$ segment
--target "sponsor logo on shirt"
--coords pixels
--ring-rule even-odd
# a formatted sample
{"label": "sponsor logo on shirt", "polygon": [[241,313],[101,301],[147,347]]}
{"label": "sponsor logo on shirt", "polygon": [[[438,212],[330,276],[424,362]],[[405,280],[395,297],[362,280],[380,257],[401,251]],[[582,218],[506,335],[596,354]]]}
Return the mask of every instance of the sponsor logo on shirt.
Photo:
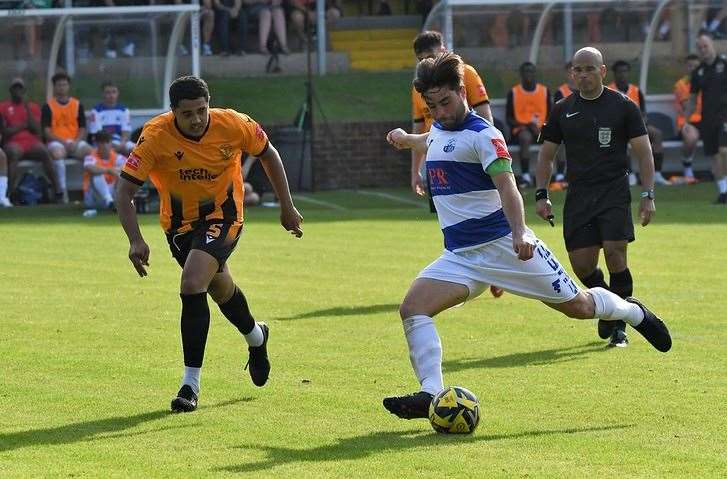
{"label": "sponsor logo on shirt", "polygon": [[256,128],[255,135],[258,140],[263,141],[265,138],[265,134],[263,130],[260,125],[257,125]]}
{"label": "sponsor logo on shirt", "polygon": [[219,175],[213,174],[204,168],[192,168],[190,169],[179,169],[178,172],[180,181],[211,181],[216,179]]}
{"label": "sponsor logo on shirt", "polygon": [[129,156],[126,162],[126,167],[127,167],[132,170],[136,171],[139,167],[141,162],[141,158],[134,153],[132,152]]}
{"label": "sponsor logo on shirt", "polygon": [[443,147],[443,151],[446,153],[450,153],[454,151],[455,147],[456,139],[455,140],[454,138],[449,140],[445,146]]}

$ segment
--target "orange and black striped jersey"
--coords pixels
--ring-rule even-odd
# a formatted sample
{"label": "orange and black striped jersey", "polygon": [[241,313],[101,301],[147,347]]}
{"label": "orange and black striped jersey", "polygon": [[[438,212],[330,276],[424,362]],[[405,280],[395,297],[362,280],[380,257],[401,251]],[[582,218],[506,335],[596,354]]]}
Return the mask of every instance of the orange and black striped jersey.
{"label": "orange and black striped jersey", "polygon": [[209,112],[209,123],[203,136],[197,139],[189,138],[179,131],[172,112],[162,114],[147,122],[135,147],[122,170],[121,177],[141,186],[148,177],[160,194],[160,220],[162,228],[168,233],[181,233],[189,231],[202,221],[216,219],[241,224],[243,219],[243,206],[244,190],[240,159],[242,151],[258,157],[268,149],[268,137],[259,124],[245,114],[229,109],[212,108]]}
{"label": "orange and black striped jersey", "polygon": [[[489,102],[489,98],[485,87],[483,81],[477,72],[472,66],[465,64],[464,69],[464,81],[467,98],[467,102],[470,108],[474,108],[484,103]],[[433,124],[433,119],[431,113],[424,100],[421,94],[412,87],[412,118],[415,123],[424,122],[424,128],[421,132],[428,132]]]}

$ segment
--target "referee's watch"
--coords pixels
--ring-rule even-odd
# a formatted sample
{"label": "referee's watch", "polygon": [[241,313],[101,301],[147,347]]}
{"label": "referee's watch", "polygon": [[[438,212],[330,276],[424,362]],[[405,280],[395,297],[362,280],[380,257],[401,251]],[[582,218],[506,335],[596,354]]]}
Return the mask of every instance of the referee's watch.
{"label": "referee's watch", "polygon": [[655,194],[654,189],[648,189],[650,190],[642,191],[641,194],[641,198],[647,198],[651,200],[654,200],[655,198]]}

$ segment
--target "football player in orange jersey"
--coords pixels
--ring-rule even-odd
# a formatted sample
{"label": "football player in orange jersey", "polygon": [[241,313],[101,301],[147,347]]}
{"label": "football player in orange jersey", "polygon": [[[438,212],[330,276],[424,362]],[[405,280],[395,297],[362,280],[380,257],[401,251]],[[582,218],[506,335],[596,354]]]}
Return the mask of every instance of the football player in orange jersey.
{"label": "football player in orange jersey", "polygon": [[255,386],[263,386],[268,379],[270,368],[267,352],[269,329],[265,323],[257,323],[251,315],[245,296],[235,284],[226,261],[236,246],[243,224],[243,207],[244,189],[240,161],[242,151],[259,157],[281,205],[281,225],[297,238],[302,236],[302,217],[293,204],[281,158],[260,126],[248,116],[229,109],[209,108],[209,90],[203,79],[187,75],[174,81],[169,90],[172,111],[159,115],[148,122],[120,174],[116,202],[121,223],[130,243],[129,258],[140,277],[146,277],[150,251],[141,234],[133,203],[138,188],[149,178],[160,193],[160,219],[173,256],[182,268],[180,294],[182,303],[181,330],[185,366],[181,388],[171,404],[172,412],[188,412],[197,409],[200,376],[210,319],[207,297],[208,292],[224,315],[243,335],[249,347],[249,373]]}

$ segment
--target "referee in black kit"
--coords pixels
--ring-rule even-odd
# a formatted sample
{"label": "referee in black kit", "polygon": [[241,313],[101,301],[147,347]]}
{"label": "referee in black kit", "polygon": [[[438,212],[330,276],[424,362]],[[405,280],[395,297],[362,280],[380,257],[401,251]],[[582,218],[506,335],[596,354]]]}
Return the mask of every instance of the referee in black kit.
{"label": "referee in black kit", "polygon": [[694,112],[697,94],[702,93],[702,118],[700,131],[703,142],[705,156],[713,158],[712,167],[719,193],[716,204],[727,204],[727,57],[717,55],[711,34],[700,32],[696,42],[697,51],[702,63],[693,71],[691,79],[691,94],[686,113],[690,114]]}
{"label": "referee in black kit", "polygon": [[[540,134],[541,145],[536,172],[536,211],[539,216],[552,222],[553,216],[547,188],[552,173],[553,161],[560,144],[564,143],[566,150],[567,180],[569,185],[564,208],[563,233],[572,268],[585,286],[606,288],[624,298],[631,296],[633,291],[632,277],[627,265],[627,244],[635,239],[630,205],[631,201],[628,178],[629,163],[627,144],[631,147],[639,161],[642,185],[640,212],[641,225],[646,227],[655,211],[653,186],[654,162],[646,128],[638,106],[622,94],[603,86],[603,80],[607,71],[601,52],[590,46],[577,51],[573,58],[572,72],[578,91],[558,102],[554,107]],[[598,334],[602,339],[610,338],[609,345],[623,347],[628,345],[624,322],[620,321],[599,321]],[[611,285],[606,284],[602,270],[598,266],[599,252],[602,247]]]}

